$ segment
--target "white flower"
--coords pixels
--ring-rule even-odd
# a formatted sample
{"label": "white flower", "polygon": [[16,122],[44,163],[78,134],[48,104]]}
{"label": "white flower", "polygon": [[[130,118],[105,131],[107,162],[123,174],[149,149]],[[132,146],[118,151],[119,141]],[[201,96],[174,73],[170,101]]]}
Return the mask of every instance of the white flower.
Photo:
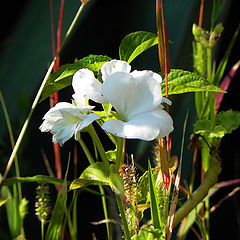
{"label": "white flower", "polygon": [[119,116],[119,119],[111,119],[105,122],[102,126],[103,129],[119,137],[131,139],[141,139],[149,141],[158,138],[166,137],[173,129],[173,121],[169,114],[163,110],[162,102],[172,103],[170,101],[162,97],[161,90],[161,83],[162,79],[160,75],[151,71],[136,71],[130,72],[131,68],[129,64],[123,61],[113,60],[112,61],[104,63],[101,69],[103,83],[102,84],[96,79],[91,71],[87,69],[82,69],[75,73],[73,80],[73,85],[76,89],[81,88],[81,94],[94,101],[100,103],[111,103],[115,109]]}
{"label": "white flower", "polygon": [[75,139],[78,140],[79,138],[79,132],[81,131],[89,125],[94,121],[100,118],[97,114],[85,114],[95,107],[91,106],[86,106],[86,99],[80,94],[78,92],[74,87],[75,93],[72,97],[76,100],[71,104],[66,102],[62,102],[58,103],[45,114],[43,118],[44,121],[40,127],[41,132],[46,132],[50,131],[53,135],[53,142],[62,145],[74,135]]}

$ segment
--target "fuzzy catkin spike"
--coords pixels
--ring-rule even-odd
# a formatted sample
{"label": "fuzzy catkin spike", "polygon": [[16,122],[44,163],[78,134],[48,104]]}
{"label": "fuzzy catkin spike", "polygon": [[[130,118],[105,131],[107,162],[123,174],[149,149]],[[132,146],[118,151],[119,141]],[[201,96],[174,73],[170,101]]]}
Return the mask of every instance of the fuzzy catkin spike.
{"label": "fuzzy catkin spike", "polygon": [[46,222],[50,213],[50,204],[49,191],[49,187],[48,185],[42,184],[43,185],[39,185],[36,190],[36,199],[35,208],[36,216],[38,217],[41,222]]}

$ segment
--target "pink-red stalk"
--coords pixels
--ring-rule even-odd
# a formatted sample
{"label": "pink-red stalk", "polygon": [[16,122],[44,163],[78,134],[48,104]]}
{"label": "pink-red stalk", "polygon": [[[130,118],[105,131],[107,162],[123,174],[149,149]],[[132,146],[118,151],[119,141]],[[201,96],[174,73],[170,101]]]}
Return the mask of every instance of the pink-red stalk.
{"label": "pink-red stalk", "polygon": [[[162,0],[156,0],[156,21],[158,40],[158,52],[159,60],[161,71],[165,74],[166,86],[166,98],[168,98],[168,74],[170,70],[170,63],[169,44],[165,23],[165,21],[163,11],[163,4]],[[163,179],[164,187],[168,190],[170,179],[169,173],[168,162],[169,161],[161,162],[162,165],[163,165],[167,164],[167,166],[161,166],[164,168],[162,169]],[[170,156],[170,151],[169,136],[167,136],[167,158],[169,154]],[[166,109],[169,113],[169,109],[168,105]]]}
{"label": "pink-red stalk", "polygon": [[[55,57],[57,52],[60,50],[61,40],[61,36],[62,24],[63,16],[64,0],[61,0],[60,10],[59,17],[57,33],[57,48],[55,45],[54,29],[53,14],[53,9],[52,0],[49,0],[50,8],[50,18],[51,30],[52,48],[52,52],[53,58]],[[61,159],[60,149],[59,144],[54,144],[53,149],[54,147],[55,163],[55,167],[57,178],[62,178]],[[57,92],[50,96],[50,107],[54,107],[55,105],[58,101],[58,94]],[[54,73],[59,67],[59,63],[60,59],[59,56],[58,56],[53,69]]]}

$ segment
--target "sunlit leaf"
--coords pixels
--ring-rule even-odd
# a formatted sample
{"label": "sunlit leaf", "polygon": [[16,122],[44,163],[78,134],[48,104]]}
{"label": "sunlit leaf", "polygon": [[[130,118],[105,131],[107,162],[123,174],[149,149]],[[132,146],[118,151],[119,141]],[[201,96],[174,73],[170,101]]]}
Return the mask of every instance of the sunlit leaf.
{"label": "sunlit leaf", "polygon": [[48,79],[43,91],[40,101],[41,102],[42,101],[54,93],[70,85],[72,81],[72,77],[75,72],[82,68],[87,68],[97,74],[98,74],[101,67],[106,61],[110,61],[112,59],[108,57],[100,55],[90,55],[72,64],[67,64],[60,67],[56,72],[52,73]]}
{"label": "sunlit leaf", "polygon": [[153,225],[155,228],[160,229],[161,227],[161,220],[159,206],[159,202],[157,196],[155,185],[155,182],[153,176],[150,161],[149,164],[149,168],[148,166],[149,176],[149,185],[150,199],[151,217]]}
{"label": "sunlit leaf", "polygon": [[9,199],[3,199],[5,200],[0,200],[0,207],[4,205],[8,200]]}
{"label": "sunlit leaf", "polygon": [[[197,75],[197,74],[179,69],[172,69],[169,74],[168,77],[168,93],[169,95],[174,94],[180,94],[190,92],[210,91],[213,92],[225,92],[211,83],[209,82],[204,78]],[[166,93],[166,85],[164,81],[163,80],[162,87],[162,94],[165,95]]]}
{"label": "sunlit leaf", "polygon": [[61,189],[61,190],[58,195],[53,211],[46,235],[45,239],[48,240],[56,240],[60,239],[60,233],[62,225],[63,218],[66,207],[67,197],[67,185],[65,181]]}
{"label": "sunlit leaf", "polygon": [[88,186],[93,185],[108,185],[108,182],[101,181],[88,179],[75,179],[71,184],[69,188],[70,190],[74,190],[79,188]]}
{"label": "sunlit leaf", "polygon": [[120,60],[123,60],[129,63],[133,60],[139,55],[151,47],[158,44],[158,42],[157,35],[153,33],[149,32],[142,31],[138,31],[130,34],[125,37],[122,41],[119,48],[119,54]]}
{"label": "sunlit leaf", "polygon": [[160,229],[156,229],[152,226],[148,226],[150,227],[143,228],[143,229],[139,231],[139,233],[134,235],[131,239],[132,240],[164,240],[165,238],[164,233],[159,230]]}
{"label": "sunlit leaf", "polygon": [[85,169],[81,175],[79,179],[75,179],[70,186],[70,190],[71,190],[87,186],[92,185],[109,185],[109,176],[110,172],[109,170],[109,166],[107,165],[103,162],[96,162]]}

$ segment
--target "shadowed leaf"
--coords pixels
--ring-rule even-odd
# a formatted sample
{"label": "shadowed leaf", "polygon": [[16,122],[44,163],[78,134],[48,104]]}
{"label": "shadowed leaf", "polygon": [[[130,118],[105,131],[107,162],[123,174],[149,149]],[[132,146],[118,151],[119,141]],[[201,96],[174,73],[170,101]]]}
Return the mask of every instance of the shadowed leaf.
{"label": "shadowed leaf", "polygon": [[100,55],[90,55],[72,64],[67,64],[60,67],[56,72],[52,73],[48,79],[43,91],[40,101],[41,102],[42,101],[54,93],[72,84],[72,77],[73,76],[75,72],[82,68],[87,68],[97,74],[98,74],[101,67],[106,61],[110,61],[112,59],[108,57]]}

